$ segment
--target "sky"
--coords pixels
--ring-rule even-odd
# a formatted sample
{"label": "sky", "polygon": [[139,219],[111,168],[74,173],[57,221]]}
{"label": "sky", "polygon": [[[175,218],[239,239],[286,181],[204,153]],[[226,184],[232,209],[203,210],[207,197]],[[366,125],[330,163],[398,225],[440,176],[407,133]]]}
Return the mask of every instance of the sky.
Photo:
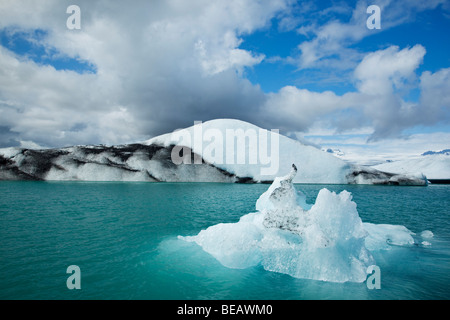
{"label": "sky", "polygon": [[[301,141],[305,139],[323,148],[339,149],[347,160],[363,162],[400,158],[450,148],[450,0],[310,1],[278,0],[151,0],[116,1],[58,0],[0,0],[0,147],[50,148],[84,144],[118,144],[138,142],[204,121],[220,118],[240,119],[267,129],[278,129],[283,134]],[[380,29],[369,29],[366,24],[373,12],[366,12],[370,4],[380,7]],[[66,8],[76,4],[80,9],[79,29],[69,28],[75,16]]]}

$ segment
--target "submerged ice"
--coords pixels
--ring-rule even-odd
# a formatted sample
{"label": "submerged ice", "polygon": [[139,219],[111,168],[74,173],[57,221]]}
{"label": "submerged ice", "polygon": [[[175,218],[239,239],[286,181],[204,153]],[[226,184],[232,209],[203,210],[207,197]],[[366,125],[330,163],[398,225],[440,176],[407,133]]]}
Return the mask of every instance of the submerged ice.
{"label": "submerged ice", "polygon": [[367,277],[367,268],[376,263],[371,251],[388,249],[393,245],[414,245],[413,233],[403,226],[363,223],[357,211],[357,207],[350,193],[346,191],[337,194],[324,188],[319,193],[313,205],[307,203],[305,195],[295,189],[292,182],[298,170],[294,164],[290,173],[283,177],[277,177],[267,191],[260,196],[256,203],[257,212],[246,214],[236,223],[222,223],[210,227],[195,236],[178,237],[186,241],[197,243],[205,251],[213,256],[223,265],[230,268],[245,268],[260,265],[266,270],[290,275],[294,277],[335,282],[364,282]]}

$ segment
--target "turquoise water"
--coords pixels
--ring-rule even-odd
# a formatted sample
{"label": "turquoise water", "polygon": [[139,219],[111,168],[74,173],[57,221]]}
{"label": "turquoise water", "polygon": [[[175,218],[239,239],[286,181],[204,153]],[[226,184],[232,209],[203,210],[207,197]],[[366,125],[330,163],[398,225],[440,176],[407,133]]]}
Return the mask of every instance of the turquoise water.
{"label": "turquoise water", "polygon": [[[403,187],[336,185],[296,185],[313,203],[319,190],[324,187],[337,192],[347,190],[351,192],[363,222],[400,224],[417,233],[428,229],[434,233],[430,246],[394,247],[390,250],[375,252],[374,256],[381,271],[381,290],[369,290],[365,283],[333,283],[293,278],[287,275],[270,272],[258,267],[240,270],[226,268],[195,244],[176,239],[178,235],[193,235],[214,224],[225,222],[237,222],[242,215],[253,212],[256,201],[269,185],[253,185],[202,183],[98,183],[76,182],[0,182],[0,299],[296,299],[450,299],[450,220],[448,215],[450,204],[450,185],[431,185],[427,187]],[[66,268],[71,265],[78,265],[81,271],[81,290],[68,290]]]}

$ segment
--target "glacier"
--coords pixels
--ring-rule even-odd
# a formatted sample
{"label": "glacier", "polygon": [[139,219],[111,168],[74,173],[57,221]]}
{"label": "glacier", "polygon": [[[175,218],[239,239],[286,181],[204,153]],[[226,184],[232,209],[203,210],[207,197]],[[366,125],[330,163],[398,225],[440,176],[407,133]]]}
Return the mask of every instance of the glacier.
{"label": "glacier", "polygon": [[[227,130],[257,131],[267,135],[268,140],[274,139],[279,142],[279,170],[269,174],[262,174],[266,164],[260,161],[253,164],[228,163],[224,161],[219,163],[193,141],[178,141],[172,132],[138,143],[112,146],[100,145],[87,145],[37,150],[13,147],[0,149],[0,180],[113,181],[187,182],[263,183],[272,183],[276,177],[282,175],[281,170],[295,163],[299,164],[299,170],[293,181],[295,183],[354,184],[413,185],[427,185],[425,176],[415,176],[385,172],[368,167],[357,166],[346,162],[310,144],[291,139],[278,133],[266,130],[244,121],[232,119],[218,119],[201,123],[203,130],[213,130],[225,136]],[[190,152],[191,164],[175,164],[171,158],[175,147],[187,148]],[[243,145],[249,157],[255,152],[250,145]],[[193,134],[199,127],[195,125],[183,130]],[[224,145],[221,152],[225,158],[227,150]]]}
{"label": "glacier", "polygon": [[[312,144],[295,140],[275,132],[260,128],[250,123],[233,119],[215,119],[183,129],[193,138],[201,125],[201,131],[218,131],[224,138],[229,130],[247,132],[251,131],[256,132],[262,130],[268,141],[275,140],[279,142],[279,170],[269,175],[262,175],[260,170],[266,166],[259,161],[255,165],[230,163],[223,161],[219,163],[201,149],[203,145],[195,143],[194,139],[179,141],[178,136],[170,132],[143,142],[148,145],[159,145],[167,147],[177,145],[189,148],[193,153],[202,155],[205,162],[213,164],[217,167],[238,177],[249,177],[252,182],[271,182],[278,176],[282,176],[282,168],[288,167],[293,163],[300,163],[299,171],[294,179],[294,183],[348,184],[371,184],[394,185],[427,185],[426,176],[399,174],[384,172],[370,167],[354,165],[346,162],[329,153],[324,152]],[[229,151],[224,144],[220,144],[218,147],[224,156]],[[259,150],[251,150],[251,146],[247,145],[247,152],[256,152]]]}
{"label": "glacier", "polygon": [[400,160],[374,165],[372,168],[386,172],[410,175],[425,175],[431,183],[445,180],[447,184],[450,180],[450,155],[444,149],[443,152],[427,152],[422,155]]}
{"label": "glacier", "polygon": [[[293,184],[297,169],[294,164],[291,171],[287,176],[276,178],[269,188],[256,201],[256,212],[243,215],[237,223],[221,223],[210,227],[193,236],[177,236],[180,240],[195,243],[226,267],[240,269],[261,265],[266,270],[286,274],[293,277],[334,282],[362,282],[366,280],[368,267],[377,264],[372,253],[379,250],[389,250],[394,246],[416,246],[415,234],[402,225],[398,225],[363,223],[357,211],[357,206],[349,192],[345,191],[337,194],[325,188],[320,190],[314,204],[307,204],[303,193],[296,190]],[[432,236],[431,231],[424,231],[420,236],[429,240]],[[429,245],[424,241],[421,245]]]}
{"label": "glacier", "polygon": [[180,181],[189,182],[239,182],[239,178],[222,170],[210,165],[195,164],[189,165],[174,165],[171,160],[171,151],[173,147],[163,147],[156,145],[131,144],[116,146],[77,146],[65,148],[37,150],[14,148],[0,149],[0,180],[38,180],[61,181],[125,181],[176,182]]}

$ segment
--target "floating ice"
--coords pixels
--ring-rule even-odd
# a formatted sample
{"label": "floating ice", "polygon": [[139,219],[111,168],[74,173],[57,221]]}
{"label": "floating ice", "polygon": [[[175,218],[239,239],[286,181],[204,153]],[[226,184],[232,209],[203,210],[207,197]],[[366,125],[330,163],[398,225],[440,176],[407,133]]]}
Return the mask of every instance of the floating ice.
{"label": "floating ice", "polygon": [[430,239],[434,237],[434,233],[433,235],[432,231],[428,230],[423,230],[425,231],[422,231],[420,235],[421,235],[422,238]]}
{"label": "floating ice", "polygon": [[400,225],[378,224],[364,223],[364,228],[369,234],[366,240],[366,246],[370,251],[379,250],[383,250],[390,249],[391,246],[406,246],[413,245],[414,243],[413,233],[408,229],[404,226]]}
{"label": "floating ice", "polygon": [[391,225],[378,225],[362,222],[350,193],[346,191],[337,194],[326,189],[320,190],[314,205],[307,204],[305,196],[301,193],[296,191],[292,183],[298,168],[294,165],[288,176],[276,178],[267,191],[260,196],[256,203],[257,212],[246,214],[236,223],[222,223],[202,230],[197,236],[178,237],[189,242],[195,242],[225,266],[232,268],[247,268],[261,264],[265,270],[287,274],[294,277],[336,282],[364,282],[367,277],[367,268],[376,263],[370,251],[387,249],[394,245],[400,246],[414,244],[413,233],[403,226]]}
{"label": "floating ice", "polygon": [[421,238],[424,239],[421,243],[422,246],[431,246],[431,243],[428,241],[434,237],[434,236],[433,232],[429,230],[425,230],[420,233]]}

